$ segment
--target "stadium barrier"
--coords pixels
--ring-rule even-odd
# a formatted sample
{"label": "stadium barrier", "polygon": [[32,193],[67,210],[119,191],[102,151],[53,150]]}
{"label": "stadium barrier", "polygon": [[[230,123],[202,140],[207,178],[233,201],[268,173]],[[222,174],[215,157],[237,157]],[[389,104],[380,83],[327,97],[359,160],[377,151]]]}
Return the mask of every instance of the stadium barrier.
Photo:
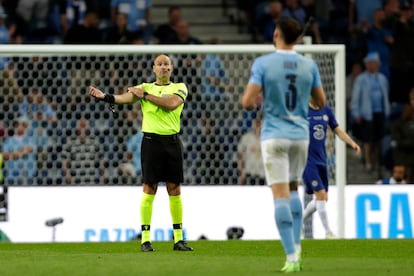
{"label": "stadium barrier", "polygon": [[[62,223],[56,226],[55,241],[60,242],[83,242],[128,241],[139,235],[139,211],[141,187],[113,187],[12,187],[9,191],[10,202],[9,221],[0,223],[0,229],[14,242],[51,242],[53,232],[44,222],[54,218],[62,218]],[[184,207],[184,231],[187,240],[196,240],[202,237],[212,240],[227,240],[227,230],[231,227],[238,227],[244,230],[242,240],[269,240],[280,239],[273,219],[273,202],[268,187],[259,186],[184,186],[182,190]],[[365,238],[413,238],[414,185],[383,186],[379,185],[349,185],[345,190],[347,200],[344,212],[346,224],[344,231],[346,239]],[[152,229],[152,239],[156,241],[171,240],[171,227],[167,194],[162,186],[154,201]],[[337,232],[337,208],[343,208],[334,200],[330,200],[327,209],[329,218],[332,223],[333,231]],[[314,239],[323,239],[325,234],[319,219],[313,219]],[[329,191],[334,199],[338,191],[335,185]],[[303,189],[298,190],[303,195]]]}

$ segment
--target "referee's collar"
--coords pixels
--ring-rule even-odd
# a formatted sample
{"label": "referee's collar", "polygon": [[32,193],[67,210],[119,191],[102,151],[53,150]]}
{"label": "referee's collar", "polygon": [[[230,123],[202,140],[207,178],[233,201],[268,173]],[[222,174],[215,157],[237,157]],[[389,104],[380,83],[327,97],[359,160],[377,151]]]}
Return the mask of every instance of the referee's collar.
{"label": "referee's collar", "polygon": [[155,82],[155,85],[160,86],[166,86],[171,84],[173,82],[170,81],[169,83],[165,84],[159,84]]}

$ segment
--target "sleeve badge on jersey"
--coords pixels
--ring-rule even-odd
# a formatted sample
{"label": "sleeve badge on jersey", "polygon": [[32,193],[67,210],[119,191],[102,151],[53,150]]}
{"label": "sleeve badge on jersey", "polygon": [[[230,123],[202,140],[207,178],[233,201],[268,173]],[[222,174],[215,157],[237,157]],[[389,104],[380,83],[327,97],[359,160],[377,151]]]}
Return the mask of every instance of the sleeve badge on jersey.
{"label": "sleeve badge on jersey", "polygon": [[187,93],[188,95],[187,91],[180,89],[177,91],[179,92],[186,96],[187,98]]}

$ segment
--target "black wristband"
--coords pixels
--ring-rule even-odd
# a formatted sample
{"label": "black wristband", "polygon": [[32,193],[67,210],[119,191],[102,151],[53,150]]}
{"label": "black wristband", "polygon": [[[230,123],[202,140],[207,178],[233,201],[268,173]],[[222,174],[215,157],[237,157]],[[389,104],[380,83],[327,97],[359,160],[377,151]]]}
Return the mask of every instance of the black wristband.
{"label": "black wristband", "polygon": [[143,99],[146,99],[146,96],[150,94],[148,92],[144,91],[143,95]]}
{"label": "black wristband", "polygon": [[107,102],[111,104],[114,104],[115,102],[115,97],[113,95],[109,94],[105,94],[104,98],[101,100]]}

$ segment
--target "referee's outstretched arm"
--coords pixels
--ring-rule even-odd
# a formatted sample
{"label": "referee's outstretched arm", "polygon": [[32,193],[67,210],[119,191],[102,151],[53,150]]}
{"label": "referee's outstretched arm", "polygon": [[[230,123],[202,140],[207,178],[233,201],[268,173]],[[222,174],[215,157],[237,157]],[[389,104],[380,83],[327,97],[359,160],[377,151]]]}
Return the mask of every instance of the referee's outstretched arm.
{"label": "referee's outstretched arm", "polygon": [[132,93],[124,93],[119,95],[115,95],[107,94],[102,91],[96,87],[90,86],[89,90],[89,94],[97,99],[110,103],[115,104],[127,104],[136,102],[139,99]]}

